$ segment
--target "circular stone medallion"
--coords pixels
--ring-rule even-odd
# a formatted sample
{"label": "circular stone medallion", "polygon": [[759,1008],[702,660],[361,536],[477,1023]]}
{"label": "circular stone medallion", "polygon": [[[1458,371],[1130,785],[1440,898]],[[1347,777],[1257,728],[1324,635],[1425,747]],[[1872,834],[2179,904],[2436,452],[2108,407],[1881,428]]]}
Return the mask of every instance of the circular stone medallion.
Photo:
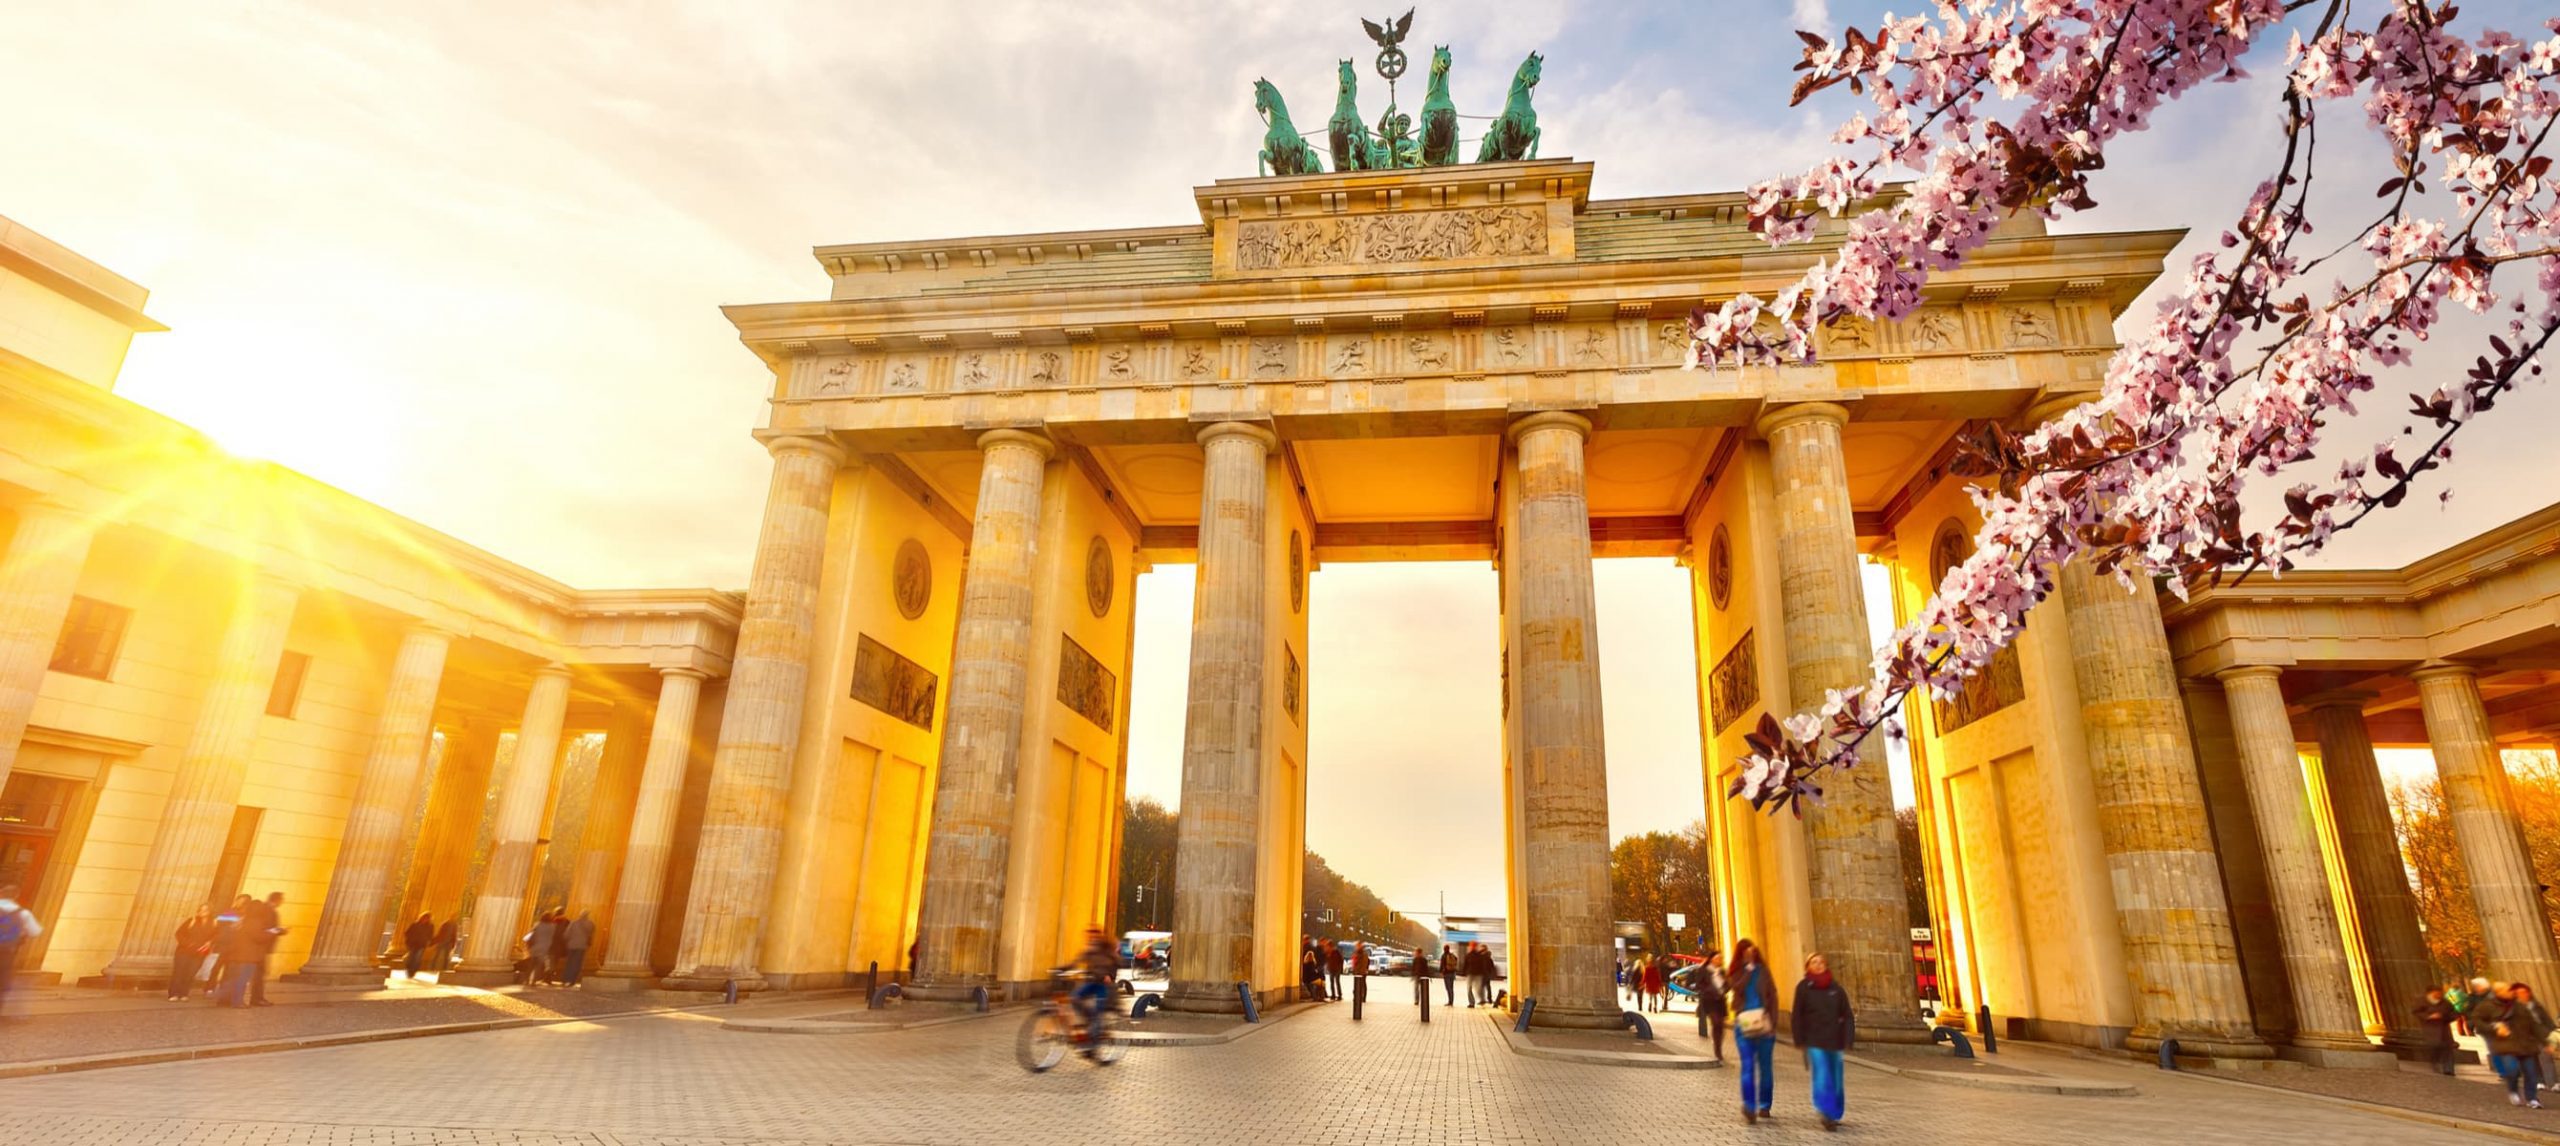
{"label": "circular stone medallion", "polygon": [[1290,536],[1289,553],[1290,596],[1293,615],[1303,610],[1305,590],[1305,557],[1302,535],[1293,529]]}
{"label": "circular stone medallion", "polygon": [[1088,604],[1095,617],[1107,616],[1113,602],[1115,588],[1112,556],[1108,545],[1103,538],[1097,535],[1089,543],[1086,565],[1086,584]]}
{"label": "circular stone medallion", "polygon": [[1728,534],[1724,525],[1718,524],[1711,538],[1707,563],[1707,577],[1711,603],[1719,611],[1728,606],[1733,585],[1733,570],[1731,548]]}
{"label": "circular stone medallion", "polygon": [[919,541],[911,538],[903,541],[896,553],[893,564],[893,598],[899,613],[908,620],[920,618],[930,602],[932,578],[930,556]]}

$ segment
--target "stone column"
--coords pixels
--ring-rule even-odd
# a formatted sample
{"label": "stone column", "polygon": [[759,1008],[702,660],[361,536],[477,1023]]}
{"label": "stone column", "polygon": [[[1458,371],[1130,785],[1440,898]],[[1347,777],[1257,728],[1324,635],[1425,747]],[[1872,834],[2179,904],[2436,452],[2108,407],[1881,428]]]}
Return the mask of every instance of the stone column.
{"label": "stone column", "polygon": [[309,982],[377,982],[383,977],[372,961],[379,944],[391,876],[433,730],[432,720],[452,634],[424,625],[410,628],[399,646],[377,726],[349,811],[309,959],[295,978]]}
{"label": "stone column", "polygon": [[1263,755],[1264,667],[1268,649],[1267,460],[1279,441],[1268,429],[1239,423],[1217,423],[1198,434],[1205,454],[1177,841],[1178,880],[1173,913],[1173,965],[1166,1000],[1168,1008],[1219,1013],[1241,1011],[1236,983],[1252,981]]}
{"label": "stone column", "polygon": [[996,958],[1006,880],[1023,711],[1027,698],[1030,659],[1040,638],[1031,631],[1039,522],[1047,464],[1055,449],[1046,437],[1013,429],[981,434],[982,471],[955,629],[945,720],[918,917],[919,966],[912,996],[925,999],[959,999],[978,986],[996,988]]}
{"label": "stone column", "polygon": [[2333,819],[2380,1014],[2385,1024],[2385,1044],[2414,1056],[2428,1045],[2425,1031],[2415,1022],[2412,1009],[2434,981],[2390,807],[2363,716],[2364,695],[2329,693],[2309,699]]}
{"label": "stone column", "polygon": [[2473,668],[2461,665],[2424,666],[2409,674],[2418,687],[2425,724],[2472,893],[2488,966],[2483,973],[2495,979],[2533,984],[2560,983],[2560,962],[2504,765],[2490,729]]}
{"label": "stone column", "polygon": [[608,934],[605,960],[597,975],[610,978],[642,978],[652,974],[650,958],[691,746],[695,714],[705,674],[690,668],[661,669],[662,681],[630,825],[630,833],[615,899],[614,926]]}
{"label": "stone column", "polygon": [[534,673],[495,815],[490,853],[475,900],[460,972],[472,979],[509,975],[515,965],[514,944],[527,929],[528,889],[534,877],[534,856],[545,828],[545,814],[557,771],[572,675],[566,666],[551,662]]}
{"label": "stone column", "polygon": [[619,871],[630,835],[643,766],[649,725],[642,720],[636,699],[619,700],[610,719],[583,832],[577,846],[573,876],[564,906],[574,919],[580,912],[589,912],[600,932],[610,929],[619,881]]}
{"label": "stone column", "polygon": [[2244,777],[2238,743],[2225,693],[2217,682],[2181,678],[2180,684],[2220,865],[2236,943],[2256,1029],[2262,1038],[2280,1041],[2289,1037],[2293,1027],[2290,987],[2284,970],[2282,942],[2267,882],[2265,863]]}
{"label": "stone column", "polygon": [[[2346,1065],[2370,1055],[2386,1068],[2393,1060],[2375,1053],[2364,1035],[2343,940],[2277,667],[2245,666],[2220,673],[2228,699],[2282,938],[2296,1021],[2291,1045],[2324,1065]],[[2342,1060],[2329,1052],[2355,1052]]]}
{"label": "stone column", "polygon": [[1605,754],[1584,449],[1592,424],[1574,413],[1550,412],[1529,415],[1512,424],[1520,493],[1506,555],[1517,601],[1512,659],[1518,704],[1528,967],[1537,1003],[1531,1021],[1542,1026],[1617,1029],[1623,1025],[1615,992]]}
{"label": "stone column", "polygon": [[[1777,556],[1791,711],[1820,707],[1828,691],[1866,682],[1874,650],[1868,633],[1843,444],[1847,410],[1831,403],[1796,403],[1764,412],[1756,428],[1770,447]],[[1824,798],[1805,810],[1814,950],[1821,951],[1855,1003],[1861,1037],[1886,1042],[1926,1042],[1928,1033],[1919,1016],[1907,914],[1888,775],[1880,751],[1854,768],[1823,776]]]}
{"label": "stone column", "polygon": [[2136,1012],[2127,1048],[2148,1055],[2165,1039],[2175,1039],[2186,1054],[2228,1058],[2268,1058],[2274,1053],[2257,1034],[2224,891],[2213,831],[2156,596],[2148,584],[2131,589],[2082,560],[2067,564],[2059,577],[2083,731]]}
{"label": "stone column", "polygon": [[109,980],[165,980],[170,972],[175,928],[207,900],[220,862],[299,596],[296,586],[261,575],[242,588],[211,667],[211,680],[202,697],[137,886],[117,954],[105,970]]}
{"label": "stone column", "polygon": [[71,509],[46,503],[32,503],[18,508],[18,523],[6,553],[0,556],[0,784],[4,784],[13,768],[36,699],[55,651],[94,533],[91,521]]}
{"label": "stone column", "polygon": [[774,464],[700,831],[683,935],[668,988],[715,990],[732,981],[742,990],[761,990],[765,984],[757,969],[763,920],[777,868],[784,805],[801,727],[833,487],[844,452],[820,431],[765,434]]}
{"label": "stone column", "polygon": [[403,923],[427,912],[439,926],[460,914],[467,891],[467,880],[485,814],[500,731],[494,720],[474,716],[449,732],[445,751],[431,785],[426,814],[426,831],[414,859],[412,877],[398,917]]}

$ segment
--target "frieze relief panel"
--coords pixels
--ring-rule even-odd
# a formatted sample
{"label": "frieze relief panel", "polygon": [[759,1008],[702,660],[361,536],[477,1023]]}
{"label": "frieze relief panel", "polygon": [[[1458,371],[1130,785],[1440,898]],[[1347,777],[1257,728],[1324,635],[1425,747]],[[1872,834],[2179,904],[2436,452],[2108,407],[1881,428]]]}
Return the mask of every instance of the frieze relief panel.
{"label": "frieze relief panel", "polygon": [[1548,254],[1547,217],[1543,207],[1507,206],[1456,210],[1403,212],[1291,219],[1246,221],[1237,226],[1236,267],[1245,272]]}

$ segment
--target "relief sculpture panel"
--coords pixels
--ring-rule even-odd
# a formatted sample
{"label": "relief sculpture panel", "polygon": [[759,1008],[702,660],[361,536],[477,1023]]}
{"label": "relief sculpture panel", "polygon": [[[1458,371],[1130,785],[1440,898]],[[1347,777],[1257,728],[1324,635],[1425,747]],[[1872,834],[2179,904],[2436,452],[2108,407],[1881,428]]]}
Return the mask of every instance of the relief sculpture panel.
{"label": "relief sculpture panel", "polygon": [[850,695],[855,700],[919,728],[932,730],[938,679],[934,673],[866,635],[859,635]]}
{"label": "relief sculpture panel", "polygon": [[1107,733],[1113,728],[1117,697],[1117,676],[1072,638],[1061,633],[1062,649],[1057,687],[1057,700]]}
{"label": "relief sculpture panel", "polygon": [[1442,211],[1406,212],[1283,220],[1255,220],[1242,223],[1237,231],[1236,265],[1240,270],[1253,271],[1367,264],[1422,262],[1547,254],[1547,222],[1543,208],[1512,206]]}

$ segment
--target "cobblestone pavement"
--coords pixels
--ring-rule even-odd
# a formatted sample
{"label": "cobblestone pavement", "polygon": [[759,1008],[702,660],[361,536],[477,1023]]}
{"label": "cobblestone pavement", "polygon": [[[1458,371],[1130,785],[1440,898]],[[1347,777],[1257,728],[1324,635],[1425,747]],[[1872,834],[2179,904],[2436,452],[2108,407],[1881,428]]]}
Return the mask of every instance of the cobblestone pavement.
{"label": "cobblestone pavement", "polygon": [[[1026,1075],[1011,1060],[1014,1017],[868,1035],[763,1035],[724,1031],[705,1014],[673,1014],[0,1082],[0,1142],[72,1146],[405,1146],[430,1143],[501,1143],[513,1146],[677,1146],[694,1143],[1307,1143],[1760,1143],[1917,1140],[2037,1143],[2475,1142],[2474,1135],[2270,1090],[2143,1074],[2138,1098],[2079,1098],[1987,1092],[1852,1070],[1850,1121],[1836,1137],[1821,1133],[1804,1105],[1804,1074],[1781,1049],[1775,1126],[1742,1126],[1731,1071],[1665,1072],[1534,1060],[1510,1054],[1492,1024],[1475,1016],[1423,1026],[1385,1007],[1354,1025],[1345,1006],[1309,1010],[1223,1046],[1139,1051],[1104,1069],[1072,1059],[1047,1076]],[[2053,1057],[2059,1070],[2121,1077],[2120,1068]]]}

